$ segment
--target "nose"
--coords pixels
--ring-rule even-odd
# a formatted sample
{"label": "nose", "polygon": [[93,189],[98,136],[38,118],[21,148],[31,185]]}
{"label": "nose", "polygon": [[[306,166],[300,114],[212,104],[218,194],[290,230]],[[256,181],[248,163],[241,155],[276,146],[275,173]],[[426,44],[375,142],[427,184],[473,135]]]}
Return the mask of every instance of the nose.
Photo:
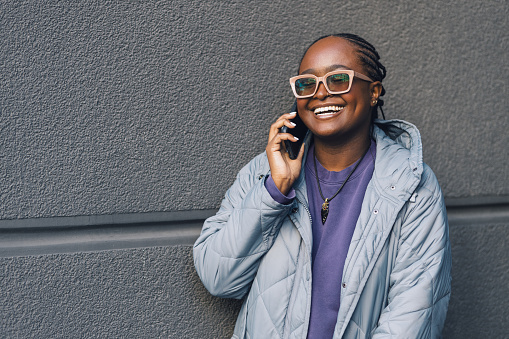
{"label": "nose", "polygon": [[314,96],[315,97],[320,100],[322,100],[330,95],[325,87],[324,83],[320,81],[316,92]]}

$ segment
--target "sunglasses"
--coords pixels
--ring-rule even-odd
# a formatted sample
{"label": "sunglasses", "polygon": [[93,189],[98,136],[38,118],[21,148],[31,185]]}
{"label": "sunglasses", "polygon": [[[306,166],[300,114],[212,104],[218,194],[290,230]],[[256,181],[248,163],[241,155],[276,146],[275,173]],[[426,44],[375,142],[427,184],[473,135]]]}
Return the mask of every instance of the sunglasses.
{"label": "sunglasses", "polygon": [[318,89],[320,81],[323,83],[327,91],[331,94],[338,94],[347,93],[351,88],[354,77],[370,82],[374,82],[368,77],[360,73],[350,70],[336,70],[338,71],[333,71],[326,74],[321,78],[311,74],[300,75],[290,78],[290,84],[296,98],[305,98],[314,96]]}

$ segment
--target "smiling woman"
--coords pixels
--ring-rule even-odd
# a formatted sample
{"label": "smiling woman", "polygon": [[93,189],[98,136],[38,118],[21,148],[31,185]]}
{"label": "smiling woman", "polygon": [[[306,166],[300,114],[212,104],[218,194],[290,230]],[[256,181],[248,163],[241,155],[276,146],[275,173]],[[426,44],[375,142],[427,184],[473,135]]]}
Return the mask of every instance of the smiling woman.
{"label": "smiling woman", "polygon": [[[397,337],[430,338],[440,337],[449,301],[451,259],[446,212],[441,191],[433,172],[423,163],[420,135],[416,127],[404,121],[377,120],[378,110],[382,105],[384,68],[374,47],[362,38],[351,34],[339,34],[318,39],[308,48],[301,61],[298,75],[289,80],[297,102],[297,112],[283,114],[270,128],[266,152],[258,156],[242,169],[226,195],[217,214],[206,220],[201,235],[194,245],[194,262],[200,278],[211,293],[222,297],[245,298],[234,332],[234,338],[370,338]],[[285,126],[291,131],[297,114],[309,130],[296,158],[292,161],[283,143],[298,141],[291,133],[280,131]]]}

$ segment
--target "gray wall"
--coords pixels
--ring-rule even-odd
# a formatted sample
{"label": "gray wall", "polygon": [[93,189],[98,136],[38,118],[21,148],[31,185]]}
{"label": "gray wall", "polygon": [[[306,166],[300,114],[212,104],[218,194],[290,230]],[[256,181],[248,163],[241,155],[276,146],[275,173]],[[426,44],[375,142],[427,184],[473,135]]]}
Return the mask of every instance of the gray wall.
{"label": "gray wall", "polygon": [[214,212],[238,170],[251,158],[264,149],[268,128],[277,116],[287,111],[293,100],[288,84],[307,45],[319,35],[345,31],[359,34],[377,46],[387,70],[385,104],[386,117],[406,119],[419,127],[423,138],[425,161],[436,171],[449,208],[453,251],[453,292],[445,333],[446,338],[504,337],[509,331],[508,257],[509,253],[509,135],[508,93],[509,7],[505,1],[342,1],[257,1],[75,2],[0,1],[0,273],[0,333],[2,337],[188,337],[218,338],[230,336],[239,302],[209,297],[193,271],[190,246],[198,233],[202,219]]}

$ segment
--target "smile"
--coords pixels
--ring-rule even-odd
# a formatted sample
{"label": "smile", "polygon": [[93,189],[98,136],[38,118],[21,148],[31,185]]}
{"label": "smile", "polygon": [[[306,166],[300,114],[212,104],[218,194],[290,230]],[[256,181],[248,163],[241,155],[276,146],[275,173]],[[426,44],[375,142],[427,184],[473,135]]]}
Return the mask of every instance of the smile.
{"label": "smile", "polygon": [[325,107],[320,107],[315,109],[314,112],[315,115],[322,115],[320,116],[327,115],[333,115],[338,112],[342,110],[345,107],[337,106],[327,106]]}

